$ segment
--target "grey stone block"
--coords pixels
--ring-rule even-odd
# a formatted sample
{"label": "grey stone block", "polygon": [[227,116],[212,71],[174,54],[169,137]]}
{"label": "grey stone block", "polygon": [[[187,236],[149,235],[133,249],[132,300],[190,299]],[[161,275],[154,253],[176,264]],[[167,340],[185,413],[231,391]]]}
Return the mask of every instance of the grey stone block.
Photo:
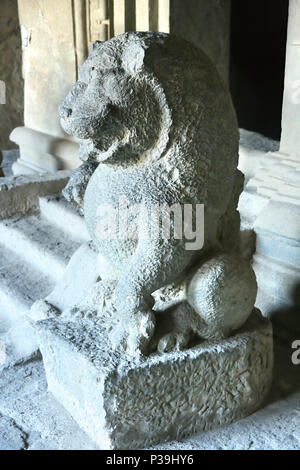
{"label": "grey stone block", "polygon": [[254,412],[263,402],[271,387],[273,360],[272,329],[270,321],[262,318],[258,312],[254,312],[244,326],[232,337],[219,341],[204,341],[184,351],[150,355],[146,358],[138,360],[127,357],[117,351],[112,352],[105,330],[105,320],[98,328],[91,322],[64,322],[60,319],[50,319],[38,322],[37,327],[40,347],[43,357],[50,391],[101,449],[137,449],[173,439],[180,439],[194,433],[230,423]]}

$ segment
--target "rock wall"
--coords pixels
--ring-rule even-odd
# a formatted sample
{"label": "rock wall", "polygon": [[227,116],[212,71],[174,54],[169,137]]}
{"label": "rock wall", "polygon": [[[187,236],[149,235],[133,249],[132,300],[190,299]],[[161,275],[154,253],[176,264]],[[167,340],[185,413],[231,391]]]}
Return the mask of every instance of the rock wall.
{"label": "rock wall", "polygon": [[231,0],[172,0],[170,3],[170,32],[182,37],[203,49],[212,60],[223,77],[228,81],[229,59],[230,33],[230,10]]}
{"label": "rock wall", "polygon": [[22,76],[22,64],[21,37],[19,25],[17,0],[1,0],[0,5],[0,80],[4,81],[6,85],[6,104],[0,104],[0,150],[15,147],[13,143],[9,141],[9,135],[14,128],[23,124],[23,90],[24,88]]}

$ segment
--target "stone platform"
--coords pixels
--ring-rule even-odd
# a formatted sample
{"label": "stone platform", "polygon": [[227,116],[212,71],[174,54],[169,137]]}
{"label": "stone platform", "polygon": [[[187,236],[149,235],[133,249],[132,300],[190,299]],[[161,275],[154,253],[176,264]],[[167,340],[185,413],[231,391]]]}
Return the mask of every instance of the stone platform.
{"label": "stone platform", "polygon": [[236,335],[220,342],[203,342],[185,351],[169,353],[162,355],[154,354],[139,362],[111,352],[103,330],[88,322],[66,323],[59,319],[48,319],[37,323],[39,342],[44,361],[49,389],[60,403],[67,409],[80,426],[101,449],[136,449],[175,439],[180,439],[200,431],[231,423],[254,412],[264,401],[271,387],[273,360],[272,326],[255,311],[248,321]]}

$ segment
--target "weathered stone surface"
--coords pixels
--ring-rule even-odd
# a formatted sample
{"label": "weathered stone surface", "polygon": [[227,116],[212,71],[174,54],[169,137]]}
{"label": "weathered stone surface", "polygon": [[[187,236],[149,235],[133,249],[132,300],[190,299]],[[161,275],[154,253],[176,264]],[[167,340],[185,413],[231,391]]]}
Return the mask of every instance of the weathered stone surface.
{"label": "weathered stone surface", "polygon": [[278,401],[271,403],[266,407],[246,418],[229,426],[224,426],[223,428],[209,431],[180,442],[173,441],[166,444],[162,444],[153,448],[156,450],[177,451],[182,450],[188,451],[195,450],[294,450],[300,451],[299,418],[299,412],[300,394],[299,391]]}
{"label": "weathered stone surface", "polygon": [[0,5],[0,80],[5,83],[6,91],[6,104],[0,104],[0,150],[4,150],[16,146],[9,141],[9,135],[14,128],[23,124],[24,101],[23,97],[24,93],[24,85],[22,77],[22,61],[21,38],[18,16],[18,4],[17,0],[1,0]]}
{"label": "weathered stone surface", "polygon": [[134,449],[172,439],[180,439],[193,433],[228,423],[252,413],[262,404],[270,388],[272,373],[272,331],[270,322],[255,313],[236,335],[219,342],[204,342],[185,351],[151,355],[139,363],[116,353],[111,352],[104,328],[105,320],[95,329],[89,321],[70,323],[55,319],[46,320],[38,323],[38,336],[46,371],[49,389],[71,414],[79,424],[102,449]]}
{"label": "weathered stone surface", "polygon": [[[269,389],[272,371],[272,333],[270,324],[255,313],[251,318],[256,294],[256,282],[248,259],[241,259],[239,243],[239,215],[236,209],[244,178],[237,169],[238,130],[229,91],[206,55],[184,40],[161,33],[126,33],[105,43],[95,43],[89,57],[80,70],[79,80],[70,91],[60,109],[63,128],[81,141],[80,157],[85,162],[73,175],[64,192],[67,198],[82,210],[93,245],[87,243],[74,254],[64,275],[54,291],[44,301],[36,302],[29,314],[36,324],[50,390],[97,443],[106,448],[135,448],[170,439],[231,421],[252,412],[264,399]],[[185,228],[178,235],[175,219],[168,218],[172,229],[167,237],[160,231],[153,235],[154,218],[159,229],[161,213],[152,209],[158,206],[166,212],[176,204],[185,213],[179,224]],[[206,218],[196,219],[198,237],[190,248],[187,228],[192,230],[193,218],[186,218],[186,205],[196,211],[196,204],[204,204]],[[119,214],[118,224],[112,229],[109,216],[99,232],[99,219],[104,220],[102,208]],[[120,224],[120,213],[128,209],[135,227],[134,234]],[[120,208],[121,198],[125,199],[126,209]],[[203,338],[209,338],[212,342],[202,343]]]}
{"label": "weathered stone surface", "polygon": [[[299,366],[292,365],[291,358],[291,340],[298,337],[294,330],[289,331],[290,339],[280,336],[283,330],[280,326],[275,337],[274,379],[271,392],[265,406],[248,417],[231,424],[212,430],[198,433],[188,438],[177,441],[172,441],[158,445],[153,449],[179,450],[243,450],[278,450],[287,449],[300,450],[299,423],[300,411]],[[12,419],[27,435],[28,450],[44,450],[95,449],[97,446],[77,424],[71,416],[54,398],[51,392],[47,391],[47,383],[42,360],[37,359],[17,364],[2,371],[0,375],[0,413]],[[298,324],[297,315],[294,316],[295,326]],[[13,440],[9,444],[17,443],[21,441]],[[2,432],[7,432],[5,427]]]}
{"label": "weathered stone surface", "polygon": [[42,361],[37,357],[29,361],[20,361],[16,364],[10,364],[0,375],[0,449],[3,450],[8,448],[14,450],[24,449],[29,450],[62,450],[95,449],[95,445],[79,427],[69,414],[53,397],[47,390],[47,384]]}
{"label": "weathered stone surface", "polygon": [[[149,32],[124,34],[104,43],[95,43],[88,59],[81,68],[79,79],[66,98],[60,109],[64,130],[81,139],[80,157],[86,162],[73,175],[64,194],[84,211],[87,228],[96,247],[117,274],[118,280],[114,293],[114,315],[120,319],[119,332],[115,336],[135,354],[146,349],[154,333],[156,319],[151,309],[152,293],[164,286],[180,282],[192,264],[203,262],[210,251],[211,271],[219,262],[213,259],[220,251],[236,251],[239,232],[239,217],[235,207],[243,184],[237,169],[238,130],[229,92],[212,64],[205,54],[186,41],[166,34]],[[204,243],[195,248],[187,248],[186,232],[177,237],[174,233],[169,237],[145,237],[154,205],[171,207],[178,203],[181,211],[185,205],[205,204]],[[107,205],[118,212],[121,196],[131,209],[142,203],[148,215],[143,219],[134,214],[133,220],[137,225],[135,237],[131,237],[118,226],[116,235],[107,225],[107,238],[98,234],[98,209]],[[251,304],[244,317],[240,307],[236,311],[244,318],[232,323],[233,329],[237,329],[252,311]],[[237,264],[233,257],[229,257],[228,279],[235,276]],[[202,321],[206,314],[195,309]],[[214,297],[221,305],[217,287]],[[226,307],[221,314],[231,316]],[[192,228],[192,220],[184,223]],[[188,326],[181,333],[187,335]],[[228,303],[231,294],[227,291]]]}
{"label": "weathered stone surface", "polygon": [[[69,203],[56,195],[43,197],[44,193],[59,192],[68,179],[68,172],[59,172],[55,175],[49,175],[13,178],[1,178],[0,200],[2,194],[2,211],[0,211],[0,257],[1,261],[0,278],[0,333],[6,334],[1,339],[6,345],[7,361],[16,362],[32,355],[38,348],[35,338],[34,332],[25,315],[37,299],[43,298],[51,292],[66,269],[68,261],[82,242],[89,239],[83,219]],[[0,363],[1,361],[1,342],[0,344]],[[81,277],[86,277],[84,270]]]}
{"label": "weathered stone surface", "polygon": [[[206,326],[211,326],[213,331],[219,330],[225,336],[229,336],[235,330],[244,324],[251,312],[256,298],[257,286],[254,272],[250,269],[248,260],[245,260],[227,255],[221,255],[203,263],[190,282],[187,287],[187,298],[189,303],[205,322]],[[199,334],[201,337],[201,330]]]}
{"label": "weathered stone surface", "polygon": [[172,0],[170,3],[170,32],[180,36],[194,44],[205,52],[209,56],[224,79],[228,81],[229,73],[230,39],[230,12],[231,0],[187,0]]}
{"label": "weathered stone surface", "polygon": [[27,434],[16,424],[14,420],[6,416],[2,416],[0,413],[0,450],[23,450],[27,449],[28,445],[27,440]]}

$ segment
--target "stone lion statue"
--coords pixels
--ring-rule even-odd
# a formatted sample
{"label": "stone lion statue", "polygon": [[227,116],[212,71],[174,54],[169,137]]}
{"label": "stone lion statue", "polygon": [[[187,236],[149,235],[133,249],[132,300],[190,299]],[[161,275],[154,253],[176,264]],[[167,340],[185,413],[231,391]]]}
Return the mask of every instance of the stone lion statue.
{"label": "stone lion statue", "polygon": [[[162,352],[186,347],[194,337],[217,338],[227,336],[244,323],[253,309],[256,293],[255,277],[248,261],[241,258],[238,252],[239,216],[236,207],[242,187],[241,174],[237,171],[238,149],[238,127],[229,92],[210,60],[203,52],[184,40],[167,34],[151,32],[142,33],[130,32],[104,42],[96,42],[79,73],[79,79],[67,96],[60,108],[61,123],[66,132],[79,139],[82,166],[75,171],[64,191],[65,198],[78,206],[84,215],[89,232],[100,257],[99,268],[99,286],[104,289],[106,298],[110,300],[116,321],[110,338],[116,346],[121,344],[133,354],[146,353],[156,349]],[[196,204],[204,204],[203,243],[194,249],[186,249],[190,237],[184,232],[181,238],[174,235],[175,226],[174,217],[170,222],[173,236],[145,236],[149,228],[149,218],[134,213],[131,217],[135,229],[134,236],[124,236],[119,225],[114,236],[99,237],[99,220],[104,219],[102,207],[110,207],[120,214],[120,198],[126,201],[127,209],[140,204],[151,217],[153,207],[171,208],[176,203],[182,208],[191,206],[193,216],[196,216]],[[104,231],[109,234],[109,223]]]}

